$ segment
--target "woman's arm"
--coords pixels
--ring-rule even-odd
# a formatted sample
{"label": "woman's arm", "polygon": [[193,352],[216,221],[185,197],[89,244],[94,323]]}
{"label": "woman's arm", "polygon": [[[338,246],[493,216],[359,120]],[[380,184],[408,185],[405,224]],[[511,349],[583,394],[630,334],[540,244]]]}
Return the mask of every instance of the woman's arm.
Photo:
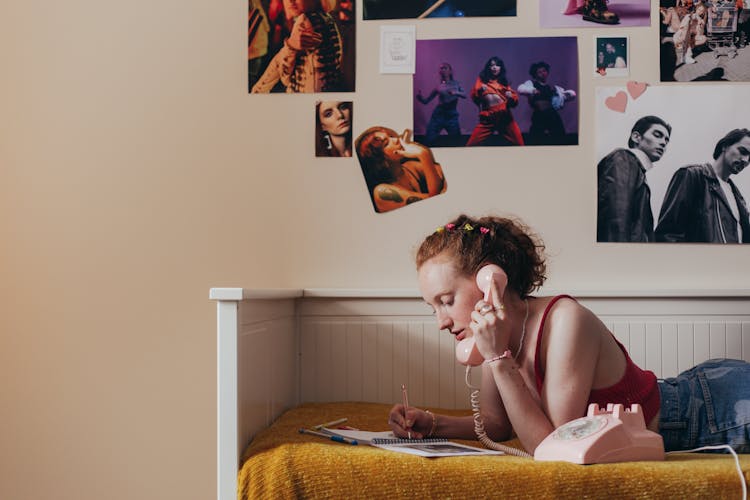
{"label": "woman's arm", "polygon": [[485,83],[479,78],[477,78],[473,87],[471,91],[471,97],[474,102],[479,106],[481,102],[481,99],[485,92],[487,87]]}
{"label": "woman's arm", "polygon": [[410,433],[412,439],[421,439],[429,437],[436,437],[452,439],[474,439],[474,421],[472,416],[452,416],[432,413],[413,407],[409,407],[404,417],[403,405],[398,404],[391,408],[389,416],[389,424],[396,437],[408,437]]}
{"label": "woman's arm", "polygon": [[427,188],[427,194],[432,196],[441,192],[444,187],[444,178],[442,174],[442,169],[439,168],[430,149],[422,145],[411,140],[411,133],[407,128],[401,136],[401,142],[402,148],[400,152],[403,167],[412,171],[419,177],[424,178]]}
{"label": "woman's arm", "polygon": [[522,95],[531,96],[538,93],[531,80],[527,80],[518,87],[517,92]]}
{"label": "woman's arm", "polygon": [[504,92],[505,96],[507,99],[507,103],[508,107],[516,107],[519,102],[519,98],[517,92],[507,85]]}
{"label": "woman's arm", "polygon": [[431,195],[410,190],[393,184],[384,183],[376,186],[373,190],[372,196],[376,207],[379,212],[384,212],[399,208],[407,205],[430,197]]}
{"label": "woman's arm", "polygon": [[[514,358],[510,357],[501,358],[487,365],[503,404],[509,422],[525,449],[532,454],[541,441],[555,429],[564,423],[584,415],[592,386],[596,366],[599,360],[602,331],[607,329],[592,313],[573,300],[563,299],[554,305],[548,314],[544,328],[541,349],[538,354],[544,374],[544,382],[540,395],[527,385]],[[493,298],[501,296],[494,281],[492,287],[493,304],[498,312],[482,315],[474,310],[470,327],[473,331],[477,347],[485,359],[494,358],[508,348],[510,334],[504,310],[500,308],[501,300]],[[625,366],[612,366],[612,371]]]}
{"label": "woman's arm", "polygon": [[459,82],[455,82],[455,89],[451,90],[450,94],[459,98],[465,98],[467,97],[466,93]]}
{"label": "woman's arm", "polygon": [[421,91],[422,90],[417,91],[416,99],[423,104],[427,104],[438,94],[437,89],[432,88],[434,89],[430,92],[426,98],[422,96]]}

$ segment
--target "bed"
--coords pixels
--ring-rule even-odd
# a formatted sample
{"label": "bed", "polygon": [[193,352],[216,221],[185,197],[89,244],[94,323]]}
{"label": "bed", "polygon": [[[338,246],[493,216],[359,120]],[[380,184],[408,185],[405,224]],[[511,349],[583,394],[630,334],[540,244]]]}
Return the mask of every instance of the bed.
{"label": "bed", "polygon": [[[511,456],[425,459],[364,446],[344,445],[297,433],[297,428],[345,416],[349,425],[370,430],[385,430],[386,410],[400,398],[400,383],[408,383],[411,405],[448,412],[467,412],[468,396],[461,369],[453,360],[453,339],[437,332],[432,315],[415,292],[400,290],[256,290],[237,288],[213,288],[209,295],[217,304],[218,405],[217,498],[348,498],[352,497],[475,498],[511,495],[532,498],[637,497],[660,498],[741,498],[741,482],[734,461],[730,455],[671,454],[665,462],[632,463],[583,466],[557,462],[540,463]],[[750,291],[678,292],[575,292],[579,300],[598,314],[630,352],[636,362],[663,377],[670,376],[707,358],[728,357],[750,360]],[[739,456],[745,482],[750,475],[750,456]]]}

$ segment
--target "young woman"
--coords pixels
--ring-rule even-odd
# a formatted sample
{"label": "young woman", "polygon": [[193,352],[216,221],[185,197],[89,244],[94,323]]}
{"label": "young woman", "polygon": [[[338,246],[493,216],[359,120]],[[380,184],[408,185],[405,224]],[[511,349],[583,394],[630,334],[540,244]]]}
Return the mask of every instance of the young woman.
{"label": "young woman", "polygon": [[339,101],[318,101],[316,105],[316,156],[352,157],[352,103]]}
{"label": "young woman", "polygon": [[400,135],[390,128],[376,126],[365,130],[356,140],[355,148],[375,210],[379,212],[386,212],[433,196],[444,192],[447,186],[441,166],[436,162],[430,149],[412,140],[411,131],[406,130]]}
{"label": "young woman", "polygon": [[486,63],[479,75],[471,92],[472,99],[480,109],[479,120],[465,146],[478,146],[486,144],[496,130],[507,145],[523,145],[524,141],[519,127],[510,110],[518,105],[518,96],[515,90],[510,86],[506,76],[506,69],[502,60],[498,57],[493,56]]}
{"label": "young woman", "polygon": [[416,98],[419,102],[426,105],[438,96],[438,103],[432,113],[426,129],[425,144],[430,147],[434,146],[442,130],[446,130],[448,137],[453,141],[460,137],[461,133],[459,122],[459,114],[457,110],[458,98],[466,98],[466,94],[459,82],[454,79],[453,72],[451,65],[445,62],[440,64],[439,69],[440,83],[430,91],[426,98],[422,95],[421,90],[417,91]]}
{"label": "young woman", "polygon": [[[536,297],[530,294],[544,283],[546,270],[542,242],[519,221],[500,217],[473,218],[462,215],[426,238],[419,248],[416,257],[420,290],[426,302],[434,309],[439,328],[452,334],[459,340],[472,335],[483,358],[480,400],[486,434],[496,441],[517,436],[525,449],[532,454],[543,439],[560,425],[585,415],[589,402],[604,406],[608,403],[641,404],[648,428],[663,435],[666,450],[684,450],[706,445],[729,444],[739,452],[750,453],[750,363],[734,360],[710,360],[674,378],[658,381],[654,374],[635,365],[624,348],[594,314],[570,296]],[[404,405],[395,405],[390,412],[389,421],[395,435],[416,438],[432,436],[470,439],[475,436],[473,416],[459,417],[432,414],[413,407],[404,412]],[[476,272],[487,263],[498,264],[507,274],[507,288],[493,280],[489,299],[486,303],[475,282]]]}

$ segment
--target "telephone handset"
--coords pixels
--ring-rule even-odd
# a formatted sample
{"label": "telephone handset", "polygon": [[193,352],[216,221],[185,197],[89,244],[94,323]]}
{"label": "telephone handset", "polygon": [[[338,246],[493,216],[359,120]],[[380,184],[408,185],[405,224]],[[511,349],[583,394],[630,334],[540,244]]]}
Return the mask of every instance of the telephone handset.
{"label": "telephone handset", "polygon": [[[497,283],[501,297],[503,295],[508,282],[507,274],[501,267],[495,264],[489,264],[482,267],[478,272],[476,276],[476,282],[478,287],[484,294],[484,300],[489,302],[489,297],[491,285],[493,278]],[[470,336],[459,341],[456,346],[456,357],[459,363],[470,366],[477,366],[483,363],[484,360],[476,347],[474,338]]]}

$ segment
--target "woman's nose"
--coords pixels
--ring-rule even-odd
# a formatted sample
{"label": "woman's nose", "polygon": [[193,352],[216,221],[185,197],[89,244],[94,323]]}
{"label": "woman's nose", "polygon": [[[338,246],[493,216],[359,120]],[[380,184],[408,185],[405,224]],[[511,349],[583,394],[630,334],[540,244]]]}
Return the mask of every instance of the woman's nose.
{"label": "woman's nose", "polygon": [[439,330],[450,329],[451,325],[452,327],[452,322],[448,316],[440,313],[438,313],[437,316],[437,321]]}

